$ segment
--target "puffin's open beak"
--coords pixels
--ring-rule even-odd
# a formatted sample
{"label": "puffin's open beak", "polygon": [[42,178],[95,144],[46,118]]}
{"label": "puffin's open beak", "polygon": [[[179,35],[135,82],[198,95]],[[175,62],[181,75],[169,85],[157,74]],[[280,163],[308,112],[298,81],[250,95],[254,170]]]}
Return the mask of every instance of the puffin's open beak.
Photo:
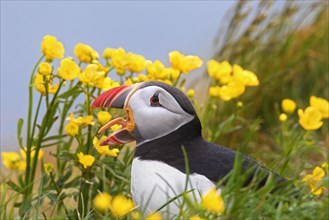
{"label": "puffin's open beak", "polygon": [[135,128],[134,119],[131,110],[128,106],[128,103],[133,93],[139,88],[139,84],[135,84],[131,86],[121,86],[113,88],[105,92],[96,98],[92,104],[90,108],[95,108],[99,107],[104,108],[118,108],[125,109],[127,117],[127,119],[120,117],[112,120],[103,126],[98,132],[99,134],[114,125],[118,124],[122,125],[122,128],[113,133],[108,137],[102,141],[101,141],[100,145],[110,145],[110,146],[127,143],[134,141],[136,139],[129,133]]}

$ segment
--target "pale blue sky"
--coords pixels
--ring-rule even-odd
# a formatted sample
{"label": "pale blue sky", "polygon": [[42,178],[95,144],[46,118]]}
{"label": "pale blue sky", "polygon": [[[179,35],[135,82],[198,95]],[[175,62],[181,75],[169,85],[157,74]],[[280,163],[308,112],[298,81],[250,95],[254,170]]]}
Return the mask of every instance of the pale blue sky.
{"label": "pale blue sky", "polygon": [[105,47],[122,47],[129,51],[144,55],[148,59],[153,60],[158,59],[162,61],[168,61],[167,54],[174,49],[186,54],[196,54],[205,60],[210,59],[214,51],[214,39],[221,23],[225,20],[224,13],[233,5],[234,1],[170,1],[166,2],[138,1],[7,1],[1,0],[1,146],[1,150],[17,149],[16,132],[17,120],[21,117],[26,119],[28,98],[28,82],[32,68],[41,55],[40,44],[44,35],[48,34],[56,36],[65,45],[65,56],[73,56],[73,48],[79,42],[89,44],[101,54]]}

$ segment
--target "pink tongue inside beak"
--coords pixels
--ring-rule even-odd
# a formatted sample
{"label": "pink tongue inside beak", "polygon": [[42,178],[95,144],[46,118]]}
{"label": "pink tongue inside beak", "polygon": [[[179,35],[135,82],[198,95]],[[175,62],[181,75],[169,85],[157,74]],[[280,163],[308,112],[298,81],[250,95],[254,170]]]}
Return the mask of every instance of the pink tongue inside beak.
{"label": "pink tongue inside beak", "polygon": [[118,124],[122,125],[122,128],[119,130],[113,133],[108,137],[102,141],[101,141],[100,145],[103,146],[112,146],[120,144],[123,144],[131,142],[135,140],[133,136],[128,132],[127,127],[128,126],[129,128],[129,121],[121,117],[114,119],[109,122],[102,127],[102,128],[97,132],[100,133],[104,131],[112,126],[116,124]]}
{"label": "pink tongue inside beak", "polygon": [[135,138],[131,135],[130,134],[126,129],[123,129],[111,134],[110,136],[100,142],[100,145],[103,146],[113,146],[115,145],[129,143],[135,140]]}

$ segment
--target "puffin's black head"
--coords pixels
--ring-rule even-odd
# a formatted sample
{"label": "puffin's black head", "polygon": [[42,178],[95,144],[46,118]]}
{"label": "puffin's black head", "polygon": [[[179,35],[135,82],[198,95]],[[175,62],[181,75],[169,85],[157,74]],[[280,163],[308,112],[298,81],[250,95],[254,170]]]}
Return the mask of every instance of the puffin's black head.
{"label": "puffin's black head", "polygon": [[106,108],[121,108],[126,109],[127,119],[117,118],[111,121],[101,128],[99,132],[101,132],[115,124],[122,124],[122,129],[112,134],[106,139],[102,141],[101,145],[114,145],[122,143],[128,143],[136,140],[138,145],[142,143],[157,139],[175,131],[181,127],[187,124],[197,117],[196,113],[187,96],[178,89],[167,84],[155,81],[150,81],[127,86],[120,86],[109,90],[97,97],[91,106],[91,108],[99,107]]}

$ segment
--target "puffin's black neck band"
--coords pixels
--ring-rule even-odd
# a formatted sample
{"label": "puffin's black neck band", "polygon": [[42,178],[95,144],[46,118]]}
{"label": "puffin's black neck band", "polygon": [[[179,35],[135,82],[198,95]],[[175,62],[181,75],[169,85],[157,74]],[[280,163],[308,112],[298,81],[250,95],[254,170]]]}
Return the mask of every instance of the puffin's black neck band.
{"label": "puffin's black neck band", "polygon": [[[159,158],[170,156],[168,157],[177,156],[181,156],[182,152],[182,146],[187,147],[191,141],[197,138],[201,138],[201,130],[202,128],[199,120],[196,115],[195,118],[175,131],[167,135],[162,137],[142,144],[137,147],[136,146],[135,157],[142,157],[142,159],[150,159]],[[178,152],[174,154],[172,151]]]}

